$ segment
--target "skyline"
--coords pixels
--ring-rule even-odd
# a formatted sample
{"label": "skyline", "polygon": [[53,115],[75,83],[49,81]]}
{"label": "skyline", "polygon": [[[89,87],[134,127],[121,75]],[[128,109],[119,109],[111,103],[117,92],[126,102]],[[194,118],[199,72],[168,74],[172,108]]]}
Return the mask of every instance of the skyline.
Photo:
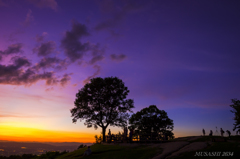
{"label": "skyline", "polygon": [[[94,142],[94,135],[100,135],[101,129],[88,128],[80,121],[73,125],[70,111],[74,106],[75,95],[91,78],[116,76],[122,80],[131,92],[126,98],[134,100],[134,113],[151,105],[156,105],[160,110],[164,110],[168,113],[168,117],[173,120],[174,126],[173,132],[176,137],[196,135],[201,135],[203,127],[208,135],[211,129],[215,133],[216,127],[233,132],[234,114],[230,112],[231,99],[239,98],[240,82],[239,43],[240,29],[240,2],[236,1],[227,2],[223,1],[172,1],[142,0],[138,1],[130,0],[116,1],[110,0],[96,1],[98,0],[82,1],[73,0],[69,2],[62,0],[26,0],[22,1],[12,0],[0,0],[0,56],[0,140],[33,141],[49,141],[88,142]],[[109,127],[114,134],[123,129],[115,127]]]}

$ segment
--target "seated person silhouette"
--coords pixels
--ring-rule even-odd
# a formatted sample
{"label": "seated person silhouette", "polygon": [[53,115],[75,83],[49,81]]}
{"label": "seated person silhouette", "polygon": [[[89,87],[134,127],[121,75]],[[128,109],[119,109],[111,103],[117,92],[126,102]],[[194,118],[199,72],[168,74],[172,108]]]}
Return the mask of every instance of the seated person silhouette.
{"label": "seated person silhouette", "polygon": [[84,152],[83,156],[87,156],[91,154],[92,152],[90,148],[90,146],[88,146],[88,149]]}

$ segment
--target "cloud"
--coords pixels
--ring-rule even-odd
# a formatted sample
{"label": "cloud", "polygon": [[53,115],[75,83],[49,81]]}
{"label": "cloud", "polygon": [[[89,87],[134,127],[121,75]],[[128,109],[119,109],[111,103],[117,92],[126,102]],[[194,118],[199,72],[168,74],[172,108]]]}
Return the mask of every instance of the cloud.
{"label": "cloud", "polygon": [[14,63],[17,68],[18,68],[25,66],[30,66],[31,64],[27,58],[23,57],[16,56],[10,59],[14,62]]}
{"label": "cloud", "polygon": [[36,6],[40,8],[50,8],[56,11],[57,11],[58,5],[56,1],[57,0],[28,0],[29,2]]}
{"label": "cloud", "polygon": [[64,67],[66,70],[67,64],[66,60],[62,60],[56,57],[50,57],[46,58],[40,59],[42,60],[33,67],[33,68],[37,70],[38,72],[41,69],[45,70],[46,69],[50,68],[54,68],[58,70],[62,70]]}
{"label": "cloud", "polygon": [[[134,11],[138,11],[145,7],[143,6],[145,5],[138,3],[137,3],[134,1],[129,1],[122,6],[122,7],[117,4],[114,4],[114,1],[105,0],[104,2],[101,2],[100,7],[102,8],[99,8],[105,12],[107,11],[108,12],[112,15],[113,15],[113,17],[105,20],[97,24],[94,29],[97,31],[114,28],[114,27],[118,26],[121,21],[125,18],[127,14]],[[113,34],[113,30],[109,30],[111,34],[112,32]]]}
{"label": "cloud", "polygon": [[40,56],[45,56],[49,55],[54,52],[55,52],[56,47],[56,43],[53,41],[47,41],[49,42],[41,43],[40,46],[35,47],[33,50],[33,52],[37,53],[39,57]]}
{"label": "cloud", "polygon": [[100,61],[104,59],[104,56],[102,55],[96,55],[98,56],[94,56],[89,62],[90,65],[91,63],[91,65],[96,63],[96,62]]}
{"label": "cloud", "polygon": [[44,91],[48,91],[46,92],[51,91],[55,89],[52,87],[50,88],[48,88]]}
{"label": "cloud", "polygon": [[34,19],[33,15],[32,17],[32,12],[29,8],[29,10],[26,17],[24,22],[23,23],[24,26],[27,27],[29,26]]}
{"label": "cloud", "polygon": [[61,46],[64,50],[64,52],[69,59],[73,62],[74,62],[79,59],[83,59],[82,58],[85,52],[89,50],[90,44],[89,42],[83,43],[82,43],[79,41],[82,37],[90,35],[89,34],[87,30],[87,27],[83,24],[81,24],[75,21],[72,22],[72,27],[71,31],[66,31],[64,38],[61,41]]}
{"label": "cloud", "polygon": [[37,35],[36,38],[35,38],[37,42],[43,42],[45,37],[49,34],[47,32],[43,32],[42,35]]}
{"label": "cloud", "polygon": [[76,87],[78,84],[73,84],[72,86]]}
{"label": "cloud", "polygon": [[96,72],[92,75],[87,77],[83,82],[85,84],[89,82],[90,80],[91,79],[95,77],[100,73],[101,67],[97,65],[96,65],[92,68],[96,69]]}
{"label": "cloud", "polygon": [[93,55],[92,59],[88,62],[91,66],[92,65],[99,61],[102,61],[104,58],[103,54],[105,53],[105,48],[100,48],[100,45],[98,44],[94,45],[96,44],[92,44],[90,48],[92,53],[92,57]]}
{"label": "cloud", "polygon": [[21,34],[25,33],[27,27],[31,25],[30,24],[34,21],[34,17],[32,15],[32,11],[29,9],[25,19],[22,23],[21,21],[21,24],[22,26],[16,30],[12,32],[9,36],[9,41],[15,41],[17,40],[16,36]]}
{"label": "cloud", "polygon": [[6,55],[13,54],[21,53],[22,51],[22,46],[24,46],[20,43],[15,43],[17,44],[13,44],[9,46],[8,47],[5,51],[0,51],[0,54]]}
{"label": "cloud", "polygon": [[[37,63],[33,66],[31,62],[26,57],[14,56],[15,57],[11,57],[10,61],[11,63],[7,65],[1,64],[0,65],[0,84],[21,85],[30,86],[35,83],[41,80],[44,80],[46,85],[55,85],[60,84],[61,86],[65,86],[69,81],[71,79],[70,76],[72,74],[64,74],[64,76],[60,78],[55,75],[58,71],[62,70],[67,68],[68,64],[67,60],[65,59],[63,60],[56,57],[45,57],[43,58]],[[0,51],[0,62],[2,58],[2,55],[6,56],[7,55],[16,54],[20,52],[22,52],[22,44],[18,43],[19,44],[13,44],[9,46],[6,50],[2,51]],[[55,48],[55,43],[50,41],[46,43],[42,43],[40,47],[38,49],[38,54],[43,55],[47,55],[51,53]],[[53,68],[54,70],[55,71],[50,71],[46,69]],[[42,47],[45,46],[47,47]],[[42,49],[45,48],[47,49]]]}
{"label": "cloud", "polygon": [[46,81],[46,85],[54,85],[59,83],[60,82],[61,84],[61,80],[60,80],[55,76],[55,72],[52,71],[50,72],[37,73],[35,68],[33,67],[29,67],[32,65],[31,64],[28,59],[27,59],[24,57],[20,57],[16,56],[11,59],[13,62],[13,64],[7,65],[1,65],[0,63],[0,84],[22,85],[29,86],[30,86],[40,80],[44,80]]}
{"label": "cloud", "polygon": [[124,61],[122,60],[126,59],[127,56],[123,54],[117,55],[115,54],[111,54],[111,56],[110,54],[111,60],[119,62]]}
{"label": "cloud", "polygon": [[112,28],[118,25],[118,24],[122,18],[122,15],[118,15],[113,18],[111,19],[108,19],[98,24],[94,29],[98,31],[110,28]]}
{"label": "cloud", "polygon": [[57,79],[54,75],[54,72],[46,72],[39,74],[35,73],[33,69],[29,68],[26,70],[20,69],[22,68],[15,65],[10,65],[6,66],[4,65],[0,65],[0,84],[5,84],[18,85],[22,85],[29,86],[35,83],[40,80],[44,80],[46,81],[46,85],[50,85],[57,84]]}
{"label": "cloud", "polygon": [[61,86],[64,87],[71,79],[72,78],[68,75],[72,75],[70,74],[64,74],[62,79],[60,81]]}

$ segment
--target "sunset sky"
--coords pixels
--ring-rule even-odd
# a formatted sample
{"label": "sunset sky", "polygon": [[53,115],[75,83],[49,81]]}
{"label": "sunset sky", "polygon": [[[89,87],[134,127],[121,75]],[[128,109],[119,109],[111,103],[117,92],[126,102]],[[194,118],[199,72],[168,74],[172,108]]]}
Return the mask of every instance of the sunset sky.
{"label": "sunset sky", "polygon": [[[101,129],[87,128],[82,122],[72,123],[70,109],[74,107],[75,94],[93,77],[105,77],[116,76],[121,78],[130,91],[128,98],[133,99],[135,107],[132,111],[136,112],[150,105],[155,105],[161,110],[165,110],[174,123],[174,131],[175,137],[195,135],[201,135],[203,127],[208,135],[211,129],[215,133],[216,127],[231,130],[233,134],[233,115],[230,111],[231,99],[240,97],[240,1],[206,0],[123,0],[119,1],[107,0],[0,0],[0,116],[0,140],[22,141],[71,142],[94,142],[94,135],[100,134]],[[115,127],[109,127],[114,134],[123,129]]]}

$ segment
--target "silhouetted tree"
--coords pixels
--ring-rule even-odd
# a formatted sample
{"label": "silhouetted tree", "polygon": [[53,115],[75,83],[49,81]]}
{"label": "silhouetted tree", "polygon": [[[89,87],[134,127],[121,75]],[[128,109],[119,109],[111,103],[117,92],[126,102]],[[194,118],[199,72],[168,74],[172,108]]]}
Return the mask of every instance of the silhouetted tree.
{"label": "silhouetted tree", "polygon": [[85,124],[88,128],[94,126],[95,130],[99,127],[103,128],[102,129],[103,141],[105,141],[105,135],[106,129],[109,125],[112,126],[117,126],[124,127],[126,124],[129,117],[128,112],[132,112],[131,108],[134,108],[132,99],[126,99],[129,92],[128,88],[124,84],[119,78],[115,77],[111,77],[103,78],[98,77],[90,80],[90,83],[85,84],[85,86],[76,94],[75,107],[70,110],[73,118],[72,120],[75,124],[79,118],[80,121],[85,120]]}
{"label": "silhouetted tree", "polygon": [[173,120],[169,119],[168,115],[167,114],[164,110],[160,110],[154,105],[150,105],[150,106],[139,111],[135,114],[132,115],[129,120],[129,124],[130,124],[129,128],[133,128],[137,130],[138,131],[136,132],[141,131],[141,134],[151,134],[151,132],[154,132],[155,134],[159,134],[163,136],[164,133],[167,137],[173,138],[174,137],[172,131],[174,126],[173,125]]}
{"label": "silhouetted tree", "polygon": [[240,101],[236,99],[232,99],[232,102],[233,104],[229,106],[233,108],[234,109],[230,111],[233,113],[234,113],[235,117],[234,116],[235,123],[233,124],[234,126],[233,130],[234,132],[237,128],[237,131],[240,131]]}

